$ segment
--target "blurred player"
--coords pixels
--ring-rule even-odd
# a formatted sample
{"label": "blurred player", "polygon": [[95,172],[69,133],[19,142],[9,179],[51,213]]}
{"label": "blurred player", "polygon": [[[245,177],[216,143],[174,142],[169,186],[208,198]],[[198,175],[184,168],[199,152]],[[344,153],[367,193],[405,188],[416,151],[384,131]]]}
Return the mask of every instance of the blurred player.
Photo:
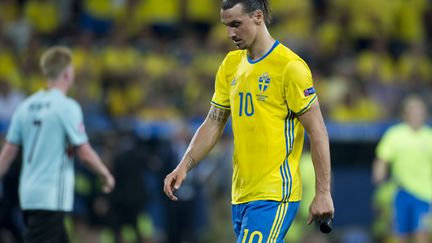
{"label": "blurred player", "polygon": [[113,177],[89,143],[84,127],[81,107],[76,101],[65,95],[74,82],[74,69],[72,65],[72,55],[69,49],[62,47],[53,47],[44,53],[40,62],[41,69],[48,81],[48,89],[37,92],[26,99],[19,107],[13,116],[6,140],[0,155],[0,178],[5,174],[21,147],[23,152],[23,160],[21,172],[19,189],[20,205],[24,213],[25,222],[28,227],[25,237],[25,242],[68,242],[63,220],[65,212],[71,211],[73,206],[74,180],[73,150],[84,163],[95,172],[102,177],[104,185],[102,190],[107,193],[113,189],[115,182]]}
{"label": "blurred player", "polygon": [[316,192],[310,207],[309,224],[314,220],[329,219],[333,217],[334,209],[330,189],[330,157],[328,137],[313,84],[310,70],[304,61],[289,49],[271,37],[266,25],[270,21],[268,0],[223,0],[221,12],[221,21],[227,28],[229,36],[239,50],[228,53],[217,72],[215,90],[208,115],[194,136],[180,163],[165,179],[164,191],[171,200],[178,200],[173,191],[179,189],[186,176],[187,172],[197,165],[215,145],[223,132],[226,122],[231,114],[234,137],[234,145],[232,189],[232,213],[234,230],[237,236],[237,242],[282,242],[295,215],[301,198],[301,181],[299,167],[299,161],[302,150],[305,127],[310,137],[312,157],[316,174]]}
{"label": "blurred player", "polygon": [[411,96],[404,100],[403,107],[403,116],[404,122],[393,126],[386,132],[376,148],[376,158],[373,165],[373,179],[376,185],[383,182],[387,176],[388,167],[391,163],[392,178],[398,187],[394,201],[395,216],[394,229],[399,242],[409,242],[410,235],[414,236],[416,243],[430,242],[428,239],[428,226],[427,221],[432,197],[432,129],[425,124],[427,116],[427,109],[423,100],[416,96]]}

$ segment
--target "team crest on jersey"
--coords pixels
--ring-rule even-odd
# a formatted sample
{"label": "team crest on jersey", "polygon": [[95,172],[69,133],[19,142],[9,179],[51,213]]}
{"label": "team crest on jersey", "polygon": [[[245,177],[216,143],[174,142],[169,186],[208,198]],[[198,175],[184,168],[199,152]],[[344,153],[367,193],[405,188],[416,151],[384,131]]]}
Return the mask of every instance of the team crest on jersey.
{"label": "team crest on jersey", "polygon": [[271,80],[267,72],[263,74],[258,78],[258,88],[260,92],[256,95],[258,101],[266,101],[268,97],[265,95],[264,94],[264,93],[268,88],[270,84],[270,80]]}
{"label": "team crest on jersey", "polygon": [[258,87],[261,93],[263,93],[267,90],[270,83],[270,78],[267,72],[263,74],[259,77],[258,82]]}

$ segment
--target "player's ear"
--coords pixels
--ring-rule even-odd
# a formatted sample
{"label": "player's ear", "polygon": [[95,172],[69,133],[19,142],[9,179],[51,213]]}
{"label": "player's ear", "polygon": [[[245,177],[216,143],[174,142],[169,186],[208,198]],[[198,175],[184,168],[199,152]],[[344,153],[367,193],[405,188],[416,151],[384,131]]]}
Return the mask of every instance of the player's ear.
{"label": "player's ear", "polygon": [[259,24],[263,23],[264,19],[264,15],[262,11],[260,10],[256,10],[254,13],[254,20],[255,24],[259,25]]}
{"label": "player's ear", "polygon": [[61,75],[62,75],[64,80],[72,80],[73,78],[73,72],[72,74],[73,70],[72,67],[68,67],[64,69]]}
{"label": "player's ear", "polygon": [[60,77],[61,79],[66,80],[67,80],[68,76],[69,76],[67,72],[67,69],[65,69],[61,72]]}

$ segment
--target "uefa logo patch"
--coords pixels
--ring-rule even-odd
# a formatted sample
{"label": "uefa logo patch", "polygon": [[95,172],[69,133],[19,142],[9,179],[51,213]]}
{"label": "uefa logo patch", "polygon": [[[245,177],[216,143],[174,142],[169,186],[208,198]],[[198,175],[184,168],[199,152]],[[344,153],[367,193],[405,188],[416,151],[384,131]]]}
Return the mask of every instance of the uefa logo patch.
{"label": "uefa logo patch", "polygon": [[263,93],[264,92],[267,90],[270,83],[270,77],[269,77],[267,72],[263,74],[259,77],[258,81],[258,85],[259,91]]}
{"label": "uefa logo patch", "polygon": [[314,87],[310,87],[312,88],[309,88],[305,90],[304,91],[304,96],[306,97],[308,96],[316,93],[316,91]]}

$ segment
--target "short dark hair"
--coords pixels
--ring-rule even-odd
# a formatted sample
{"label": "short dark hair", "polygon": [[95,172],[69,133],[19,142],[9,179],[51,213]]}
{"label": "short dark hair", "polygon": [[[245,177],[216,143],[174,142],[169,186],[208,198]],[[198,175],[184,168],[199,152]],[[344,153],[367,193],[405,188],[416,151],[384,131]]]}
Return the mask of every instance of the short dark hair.
{"label": "short dark hair", "polygon": [[242,4],[244,9],[246,13],[250,14],[255,11],[257,10],[261,10],[263,12],[264,16],[265,23],[267,24],[271,23],[271,14],[270,10],[269,1],[267,0],[223,0],[222,2],[221,9],[225,10],[230,9],[239,3]]}

